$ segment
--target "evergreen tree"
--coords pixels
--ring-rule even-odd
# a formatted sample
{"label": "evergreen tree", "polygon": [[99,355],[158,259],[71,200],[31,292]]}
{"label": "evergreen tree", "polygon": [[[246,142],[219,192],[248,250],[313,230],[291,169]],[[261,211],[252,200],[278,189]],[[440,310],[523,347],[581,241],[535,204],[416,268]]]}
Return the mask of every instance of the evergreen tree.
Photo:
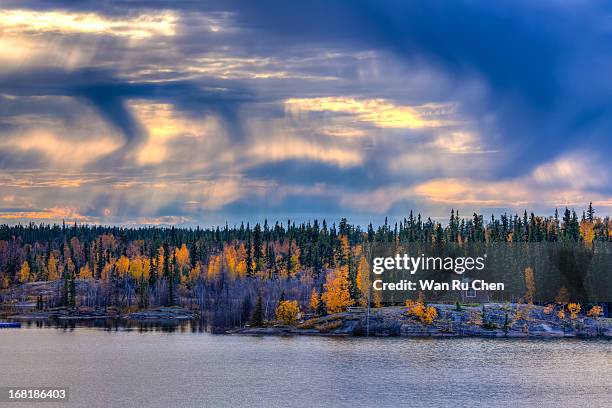
{"label": "evergreen tree", "polygon": [[594,218],[595,210],[593,209],[592,202],[590,202],[588,207],[587,214],[587,218],[589,222],[593,222],[594,220]]}
{"label": "evergreen tree", "polygon": [[319,290],[318,298],[319,300],[316,310],[316,314],[320,316],[325,316],[327,313],[327,309],[323,299],[323,291],[324,293],[323,283],[321,283]]}
{"label": "evergreen tree", "polygon": [[75,308],[76,306],[76,288],[74,276],[72,276],[69,281],[69,307],[71,308]]}
{"label": "evergreen tree", "polygon": [[168,284],[168,306],[174,306],[175,304],[175,267],[176,263],[173,254],[173,259],[172,266],[168,265],[168,278],[167,276]]}
{"label": "evergreen tree", "polygon": [[253,261],[252,256],[252,248],[251,241],[252,240],[248,239],[246,247],[246,276],[250,278],[254,277]]}
{"label": "evergreen tree", "polygon": [[261,291],[258,295],[253,313],[252,318],[252,325],[257,327],[262,326],[264,321],[263,310],[263,301],[261,293]]}

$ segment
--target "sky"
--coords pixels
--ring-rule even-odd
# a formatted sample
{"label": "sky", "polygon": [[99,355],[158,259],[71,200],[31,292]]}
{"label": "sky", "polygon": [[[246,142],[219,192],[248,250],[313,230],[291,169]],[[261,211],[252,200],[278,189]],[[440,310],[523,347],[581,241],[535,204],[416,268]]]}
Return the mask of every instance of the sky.
{"label": "sky", "polygon": [[320,219],[335,221],[343,217],[360,224],[404,217],[412,210],[443,221],[454,207],[463,215],[531,211],[546,215],[566,206],[582,211],[591,200],[599,215],[610,214],[612,207],[612,74],[612,6],[598,1],[305,1],[70,1],[0,0],[0,223],[67,222],[133,225],[215,225],[228,223]]}

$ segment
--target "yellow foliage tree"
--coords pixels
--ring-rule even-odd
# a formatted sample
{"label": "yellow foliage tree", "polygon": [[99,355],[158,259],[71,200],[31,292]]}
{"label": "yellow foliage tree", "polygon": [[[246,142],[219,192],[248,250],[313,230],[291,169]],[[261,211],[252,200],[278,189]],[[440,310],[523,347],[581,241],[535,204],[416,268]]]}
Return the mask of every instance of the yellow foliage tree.
{"label": "yellow foliage tree", "polygon": [[150,276],[152,268],[151,261],[147,258],[143,258],[142,261],[142,269],[141,274],[142,272],[142,277],[146,280],[148,280]]}
{"label": "yellow foliage tree", "polygon": [[603,308],[602,307],[597,305],[598,306],[594,306],[587,312],[587,316],[597,319],[603,312]]}
{"label": "yellow foliage tree", "polygon": [[18,280],[20,283],[24,283],[29,281],[30,279],[30,274],[31,272],[29,264],[26,260],[22,264],[18,274]]}
{"label": "yellow foliage tree", "polygon": [[570,313],[570,318],[572,319],[576,319],[581,309],[581,308],[580,304],[576,303],[570,303],[567,305],[567,309]]}
{"label": "yellow foliage tree", "polygon": [[128,258],[123,255],[116,261],[115,265],[115,269],[117,276],[121,278],[125,276],[128,272],[129,270],[130,262]]}
{"label": "yellow foliage tree", "polygon": [[436,308],[429,305],[426,309],[424,314],[422,318],[422,322],[426,324],[432,324],[434,320],[438,317],[438,314]]}
{"label": "yellow foliage tree", "polygon": [[51,253],[48,260],[47,265],[47,277],[49,281],[53,281],[59,279],[59,273],[57,267],[57,261],[55,258],[53,253]]}
{"label": "yellow foliage tree", "polygon": [[69,275],[70,276],[74,276],[72,275],[76,274],[76,268],[71,258],[67,258],[65,265],[67,271]]}
{"label": "yellow foliage tree", "polygon": [[112,266],[110,263],[106,263],[104,267],[101,274],[101,278],[103,281],[107,281],[110,279],[111,275]]}
{"label": "yellow foliage tree", "polygon": [[280,302],[276,309],[276,319],[287,325],[294,325],[297,321],[300,311],[299,305],[297,301],[293,300],[293,301],[286,300]]}
{"label": "yellow foliage tree", "polygon": [[218,255],[212,255],[209,260],[207,271],[207,276],[208,280],[213,280],[220,276],[221,270],[221,257]]}
{"label": "yellow foliage tree", "polygon": [[527,290],[525,294],[525,299],[528,304],[532,304],[536,292],[536,288],[533,268],[527,267],[524,272],[525,285]]}
{"label": "yellow foliage tree", "polygon": [[223,255],[228,274],[231,280],[235,280],[238,276],[237,270],[237,266],[239,261],[238,258],[238,253],[232,244],[225,244],[224,246]]}
{"label": "yellow foliage tree", "polygon": [[319,304],[320,298],[318,291],[314,288],[313,288],[311,293],[310,302],[310,307],[312,312],[316,312],[317,308]]}
{"label": "yellow foliage tree", "polygon": [[422,322],[426,324],[432,324],[433,322],[438,316],[437,310],[433,306],[426,307],[422,300],[413,301],[409,299],[406,302],[407,311],[408,315],[413,316],[417,318]]}
{"label": "yellow foliage tree", "polygon": [[240,279],[244,279],[246,277],[247,265],[246,261],[244,260],[240,260],[237,265],[236,268],[236,274]]}
{"label": "yellow foliage tree", "polygon": [[348,264],[335,269],[326,276],[326,282],[324,286],[324,292],[322,296],[322,299],[326,306],[328,313],[338,313],[343,311],[353,303],[350,297],[348,274]]}
{"label": "yellow foliage tree", "polygon": [[181,278],[181,282],[183,282],[187,276],[190,270],[190,256],[189,251],[185,244],[183,243],[180,248],[175,248],[175,257],[177,269],[177,272]]}
{"label": "yellow foliage tree", "polygon": [[590,244],[593,240],[595,235],[594,224],[593,222],[587,220],[583,220],[580,224],[580,234],[583,239],[583,241]]}
{"label": "yellow foliage tree", "polygon": [[244,243],[240,243],[239,248],[238,246],[237,254],[238,262],[236,266],[236,272],[237,276],[241,279],[244,279],[246,276],[247,267],[246,258],[247,253],[246,252],[246,248]]}
{"label": "yellow foliage tree", "polygon": [[129,261],[129,275],[134,279],[138,279],[142,276],[143,270],[142,272],[143,267],[141,257],[137,257]]}
{"label": "yellow foliage tree", "polygon": [[356,278],[357,287],[359,288],[360,294],[359,302],[362,307],[368,306],[368,301],[370,289],[370,268],[365,256],[362,256],[358,265],[357,277]]}
{"label": "yellow foliage tree", "polygon": [[9,277],[3,274],[3,275],[0,276],[0,288],[2,289],[6,289],[8,288],[10,284],[10,280]]}
{"label": "yellow foliage tree", "polygon": [[195,267],[191,269],[189,276],[189,279],[191,282],[195,282],[202,273],[202,271],[200,263],[198,262]]}
{"label": "yellow foliage tree", "polygon": [[381,308],[382,306],[382,291],[373,290],[372,301],[373,299],[373,304],[374,308]]}
{"label": "yellow foliage tree", "polygon": [[91,269],[90,269],[88,264],[86,264],[80,268],[79,273],[79,278],[82,279],[89,279],[93,277]]}

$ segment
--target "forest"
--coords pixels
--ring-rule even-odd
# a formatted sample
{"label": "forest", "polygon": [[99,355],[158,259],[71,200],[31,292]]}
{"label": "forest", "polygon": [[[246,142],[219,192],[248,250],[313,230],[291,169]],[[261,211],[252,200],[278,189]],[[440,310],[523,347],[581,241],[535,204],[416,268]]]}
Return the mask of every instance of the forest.
{"label": "forest", "polygon": [[463,217],[454,209],[444,223],[411,213],[401,221],[363,228],[344,219],[330,225],[324,220],[297,224],[289,219],[285,222],[246,224],[208,228],[145,227],[133,228],[77,224],[0,225],[0,288],[5,294],[18,285],[42,281],[57,281],[57,292],[36,300],[38,308],[66,307],[115,308],[130,310],[177,305],[197,310],[216,325],[225,327],[240,326],[253,319],[260,321],[270,319],[279,314],[278,305],[291,310],[279,310],[293,316],[292,309],[320,314],[340,312],[350,306],[381,305],[380,296],[368,297],[370,283],[369,266],[362,253],[372,243],[419,243],[427,245],[509,242],[582,242],[586,244],[612,241],[612,219],[597,217],[591,203],[580,215],[569,209],[545,217],[527,213],[486,218],[475,213],[470,217]]}

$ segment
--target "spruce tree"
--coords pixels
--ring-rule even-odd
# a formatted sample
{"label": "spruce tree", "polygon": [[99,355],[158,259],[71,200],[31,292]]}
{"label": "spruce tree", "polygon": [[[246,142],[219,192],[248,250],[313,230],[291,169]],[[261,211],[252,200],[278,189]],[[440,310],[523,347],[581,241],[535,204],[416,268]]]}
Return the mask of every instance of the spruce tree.
{"label": "spruce tree", "polygon": [[174,306],[175,304],[175,284],[174,279],[175,281],[174,265],[176,265],[176,263],[173,254],[173,259],[172,266],[168,265],[168,306]]}
{"label": "spruce tree", "polygon": [[587,214],[587,218],[589,222],[593,222],[594,220],[594,218],[595,210],[593,209],[592,202],[590,202],[588,207]]}
{"label": "spruce tree", "polygon": [[252,317],[252,325],[258,327],[263,325],[264,318],[263,317],[263,301],[261,293],[261,291],[258,295]]}
{"label": "spruce tree", "polygon": [[250,278],[254,277],[253,263],[252,256],[252,248],[251,241],[252,240],[248,239],[246,247],[246,276]]}
{"label": "spruce tree", "polygon": [[63,306],[68,307],[69,305],[69,283],[67,273],[64,273],[64,276],[62,288],[62,302]]}
{"label": "spruce tree", "polygon": [[328,313],[327,312],[326,306],[322,298],[323,292],[323,284],[320,285],[318,300],[319,298],[318,304],[316,310],[316,314],[320,316],[324,316]]}
{"label": "spruce tree", "polygon": [[73,275],[70,280],[69,289],[69,305],[72,309],[76,307],[76,292],[75,279]]}

